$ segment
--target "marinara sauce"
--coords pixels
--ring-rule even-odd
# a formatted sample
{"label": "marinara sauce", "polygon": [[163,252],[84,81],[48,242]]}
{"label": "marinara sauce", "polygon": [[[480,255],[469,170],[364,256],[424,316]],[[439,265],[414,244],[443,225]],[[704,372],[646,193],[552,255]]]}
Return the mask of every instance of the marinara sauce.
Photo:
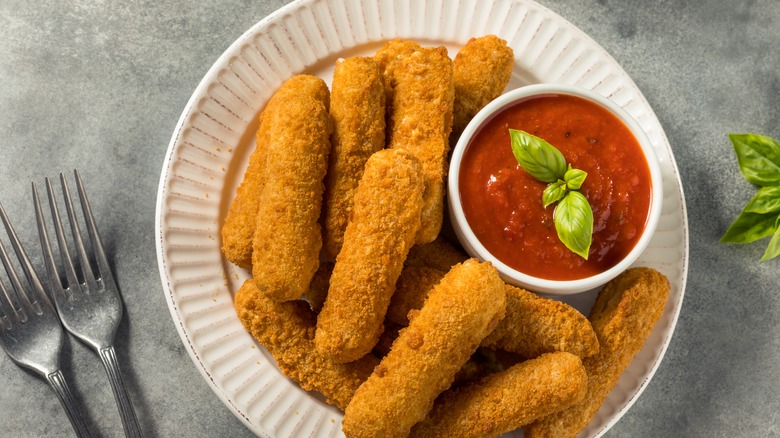
{"label": "marinara sauce", "polygon": [[[472,139],[464,154],[459,175],[460,197],[468,224],[488,251],[507,265],[526,274],[552,280],[570,280],[584,278],[605,271],[619,262],[635,246],[646,224],[651,198],[651,184],[649,167],[639,144],[631,132],[617,117],[598,105],[582,98],[565,95],[546,95],[527,99],[505,109],[484,125]],[[580,190],[590,203],[594,217],[592,243],[587,261],[568,249],[558,238],[553,221],[554,204],[543,208],[542,193],[547,184],[532,177],[519,165],[512,152],[509,128],[522,130],[542,138],[561,151],[567,163],[588,173]]]}

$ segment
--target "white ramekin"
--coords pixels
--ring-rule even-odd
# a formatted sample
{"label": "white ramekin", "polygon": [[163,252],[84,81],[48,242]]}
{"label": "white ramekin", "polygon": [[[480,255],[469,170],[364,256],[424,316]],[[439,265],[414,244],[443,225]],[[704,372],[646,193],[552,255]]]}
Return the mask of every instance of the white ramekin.
{"label": "white ramekin", "polygon": [[[498,97],[482,109],[466,127],[453,151],[449,168],[448,185],[448,198],[450,222],[460,242],[469,255],[492,263],[497,269],[502,278],[509,283],[536,292],[554,295],[568,295],[587,291],[601,286],[615,277],[633,264],[648,245],[654,233],[660,217],[663,196],[662,177],[658,160],[649,138],[639,125],[626,111],[610,100],[592,91],[572,86],[556,84],[535,84],[512,90]],[[533,97],[553,94],[576,96],[590,101],[608,110],[626,125],[637,140],[644,154],[650,171],[651,183],[651,201],[645,228],[633,249],[619,262],[608,270],[586,278],[560,281],[541,278],[522,273],[510,267],[491,254],[478,239],[467,222],[460,199],[459,180],[461,160],[473,136],[498,113],[520,101]]]}

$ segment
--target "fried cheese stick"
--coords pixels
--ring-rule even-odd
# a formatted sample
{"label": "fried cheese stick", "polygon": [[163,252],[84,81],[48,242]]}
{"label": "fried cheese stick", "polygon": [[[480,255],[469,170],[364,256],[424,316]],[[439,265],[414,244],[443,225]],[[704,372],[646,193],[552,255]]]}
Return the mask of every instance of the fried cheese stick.
{"label": "fried cheese stick", "polygon": [[267,114],[273,113],[283,107],[284,96],[289,93],[296,93],[310,96],[321,102],[328,108],[329,102],[329,91],[324,81],[314,76],[301,74],[294,76],[283,83],[272,97],[259,117],[260,124],[257,132],[255,149],[250,156],[249,163],[235,197],[230,206],[221,231],[223,253],[228,260],[242,268],[250,268],[252,261],[252,243],[256,225],[260,195],[266,182],[264,173],[266,156],[266,150],[270,125],[265,119]]}
{"label": "fried cheese stick", "polygon": [[[506,300],[506,316],[482,342],[480,346],[513,352],[530,359],[549,352],[562,351],[571,353],[583,358],[591,356],[598,351],[598,341],[595,333],[588,320],[577,310],[565,303],[555,300],[540,297],[530,292],[505,284]],[[445,273],[434,269],[413,267],[409,266],[404,269],[397,283],[396,289],[387,312],[387,318],[390,322],[401,325],[409,324],[408,315],[421,307],[430,289],[442,279]]]}
{"label": "fried cheese stick", "polygon": [[239,319],[256,340],[266,347],[273,356],[282,372],[288,377],[296,381],[305,390],[317,391],[323,394],[329,403],[344,410],[358,387],[365,381],[379,362],[373,355],[368,355],[357,361],[347,364],[340,364],[317,352],[313,340],[315,329],[315,317],[306,302],[299,301],[278,302],[270,299],[257,289],[254,282],[249,278],[236,293],[234,303]]}
{"label": "fried cheese stick", "polygon": [[371,351],[383,330],[384,317],[405,259],[419,229],[422,205],[423,181],[420,171],[421,165],[414,155],[404,150],[386,150],[374,153],[366,163],[365,170],[355,193],[353,213],[344,235],[344,243],[335,263],[326,300],[318,318],[315,342],[321,351],[332,356],[336,361],[345,362],[356,360]]}
{"label": "fried cheese stick", "polygon": [[379,65],[388,66],[385,71],[385,80],[390,82],[392,99],[388,115],[388,143],[390,148],[401,148],[412,152],[422,163],[425,187],[422,223],[416,243],[429,243],[438,236],[442,226],[445,167],[447,154],[449,150],[449,137],[452,127],[452,111],[454,100],[453,65],[445,47],[431,48],[416,48],[404,42],[392,41],[377,53],[376,57],[381,60]]}
{"label": "fried cheese stick", "polygon": [[424,438],[431,437],[469,438],[495,437],[518,428],[537,419],[566,408],[583,399],[587,387],[588,379],[580,358],[567,352],[554,352],[517,364],[506,370],[489,376],[461,388],[447,391],[438,398],[427,418],[412,429],[410,437]]}
{"label": "fried cheese stick", "polygon": [[413,41],[398,39],[394,39],[384,44],[374,55],[374,59],[378,64],[383,75],[383,81],[386,94],[386,100],[387,116],[392,112],[393,96],[393,91],[395,84],[395,72],[398,66],[402,63],[406,56],[422,48],[419,43]]}
{"label": "fried cheese stick", "polygon": [[589,317],[600,343],[600,350],[595,356],[585,359],[583,363],[589,379],[587,393],[583,400],[569,408],[548,416],[525,427],[524,436],[528,438],[549,437],[575,437],[579,431],[589,424],[610,392],[618,382],[620,376],[640,350],[663,312],[669,293],[670,286],[666,277],[651,268],[633,268],[626,271],[607,284],[598,295]]}
{"label": "fried cheese stick", "polygon": [[319,254],[323,243],[319,221],[321,210],[323,183],[327,167],[330,144],[331,123],[329,114],[322,102],[303,94],[289,93],[279,105],[279,110],[268,114],[263,118],[269,122],[268,142],[266,149],[265,184],[259,201],[256,226],[253,238],[252,271],[257,287],[271,298],[280,301],[299,299],[307,290],[313,276],[319,265]]}
{"label": "fried cheese stick", "polygon": [[[492,364],[485,360],[478,350],[461,368],[455,375],[451,388],[461,386],[466,383],[477,380],[490,372]],[[377,344],[372,351],[375,356],[381,359],[389,353],[392,347],[393,342],[398,338],[400,331],[403,327],[392,323],[388,324],[386,323],[384,332],[382,333]]]}
{"label": "fried cheese stick", "polygon": [[459,51],[454,60],[453,78],[455,94],[453,117],[452,142],[456,142],[463,130],[473,117],[486,105],[501,94],[508,83],[511,75],[514,59],[513,51],[504,40],[494,35],[487,35],[479,38],[471,38]]}
{"label": "fried cheese stick", "polygon": [[507,318],[501,321],[494,331],[483,340],[482,346],[495,349],[501,349],[519,354],[526,358],[533,358],[545,353],[556,352],[569,352],[581,358],[590,357],[597,353],[599,346],[596,334],[587,318],[573,307],[563,302],[541,297],[528,291],[506,284],[507,304]]}
{"label": "fried cheese stick", "polygon": [[402,330],[387,356],[385,356],[369,378],[356,392],[345,412],[342,429],[347,437],[406,437],[413,425],[424,419],[437,396],[451,385],[455,375],[474,352],[481,340],[503,316],[505,303],[503,285],[493,265],[471,259],[454,267],[431,292],[419,314],[408,327]]}
{"label": "fried cheese stick", "polygon": [[352,57],[337,62],[333,76],[330,113],[334,124],[332,139],[332,150],[327,174],[323,212],[324,240],[323,245],[327,259],[334,261],[342,246],[345,230],[352,210],[354,193],[362,175],[366,161],[375,152],[385,147],[385,94],[382,75],[378,65],[371,57]]}

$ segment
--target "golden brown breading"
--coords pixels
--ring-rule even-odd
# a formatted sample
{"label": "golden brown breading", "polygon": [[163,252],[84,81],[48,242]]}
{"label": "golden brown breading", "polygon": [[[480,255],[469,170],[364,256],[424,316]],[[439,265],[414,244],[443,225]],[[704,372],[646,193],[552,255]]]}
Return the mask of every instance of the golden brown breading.
{"label": "golden brown breading", "polygon": [[[395,71],[405,57],[417,50],[422,48],[418,42],[399,39],[394,39],[384,44],[374,55],[374,59],[378,64],[383,75],[383,79],[386,95],[387,116],[392,112],[393,94]],[[388,140],[390,133],[388,131]]]}
{"label": "golden brown breading", "polygon": [[420,163],[412,154],[404,150],[382,150],[372,155],[367,162],[363,176],[355,193],[353,213],[344,235],[344,243],[335,263],[326,301],[318,317],[316,343],[319,349],[340,362],[348,362],[359,358],[371,351],[383,330],[382,323],[404,261],[419,229],[422,205],[423,181],[420,171]]}
{"label": "golden brown breading", "polygon": [[470,258],[440,235],[433,242],[413,246],[405,262],[405,266],[411,266],[433,268],[447,273],[455,264],[461,263]]}
{"label": "golden brown breading", "polygon": [[510,351],[521,355],[526,358],[533,358],[545,353],[559,351],[571,353],[581,358],[592,356],[598,351],[599,345],[595,332],[584,315],[568,304],[555,300],[541,297],[535,294],[507,284],[507,316],[483,342],[482,346]]}
{"label": "golden brown breading", "polygon": [[402,437],[407,435],[413,425],[425,418],[437,395],[450,386],[456,373],[476,350],[478,344],[503,315],[505,304],[503,284],[491,263],[481,263],[474,258],[454,267],[431,292],[423,307],[407,328],[403,329],[388,355],[384,357],[368,380],[358,390],[344,413],[343,430],[347,437]]}
{"label": "golden brown breading", "polygon": [[264,118],[270,125],[266,150],[265,183],[258,206],[257,223],[253,239],[252,271],[257,287],[271,298],[280,301],[299,299],[306,291],[319,264],[319,255],[322,243],[321,229],[319,223],[324,179],[330,146],[331,120],[324,103],[304,94],[288,93],[277,111],[267,114]]}
{"label": "golden brown breading", "polygon": [[[471,357],[455,375],[451,388],[461,386],[465,384],[476,380],[488,374],[490,370],[488,368],[491,364],[484,360],[482,356],[477,352]],[[384,330],[372,352],[377,357],[381,359],[389,353],[392,347],[393,342],[398,338],[400,331],[403,327],[398,325],[386,322]]]}
{"label": "golden brown breading", "polygon": [[655,270],[648,268],[633,268],[626,271],[608,283],[598,295],[589,317],[600,343],[600,350],[595,356],[585,359],[583,363],[589,379],[588,390],[583,400],[569,408],[530,424],[524,428],[524,433],[527,438],[548,437],[575,437],[579,431],[589,424],[625,369],[640,350],[663,312],[669,293],[670,287],[667,278]]}
{"label": "golden brown breading", "polygon": [[298,382],[303,389],[317,391],[323,394],[330,403],[342,409],[346,407],[358,387],[365,381],[379,361],[372,354],[348,364],[340,364],[319,353],[314,346],[315,318],[308,305],[302,301],[277,302],[264,296],[250,279],[236,292],[234,304],[239,318],[245,327],[274,357],[281,371],[290,378]]}
{"label": "golden brown breading", "polygon": [[454,95],[452,62],[445,47],[431,48],[420,48],[406,42],[396,40],[390,42],[376,54],[376,58],[384,69],[386,88],[392,90],[388,108],[388,142],[390,148],[401,148],[412,152],[422,163],[425,182],[424,205],[420,233],[417,238],[417,243],[427,243],[433,241],[441,230],[443,215],[444,182],[446,159],[449,148],[449,137],[452,126],[452,113]]}
{"label": "golden brown breading", "polygon": [[284,96],[288,93],[308,95],[323,103],[327,108],[329,104],[329,93],[326,83],[319,78],[309,75],[297,75],[284,82],[272,97],[259,117],[260,124],[256,137],[256,147],[250,157],[248,166],[227,214],[221,231],[222,243],[222,250],[228,260],[243,268],[250,268],[252,261],[252,245],[260,196],[266,182],[264,173],[268,135],[271,126],[265,121],[266,115],[283,108]]}
{"label": "golden brown breading", "polygon": [[362,175],[366,161],[375,152],[385,147],[385,94],[382,75],[378,65],[372,58],[362,57],[352,57],[337,62],[333,77],[330,112],[334,125],[332,140],[332,149],[327,176],[323,212],[324,240],[323,245],[327,259],[334,260],[341,248],[345,231],[352,209],[354,192]]}
{"label": "golden brown breading", "polygon": [[492,34],[477,38],[471,38],[459,51],[454,60],[454,72],[453,76],[455,95],[453,115],[452,144],[456,142],[465,127],[477,113],[492,100],[500,95],[508,83],[511,75],[514,59],[513,51],[505,41]]}
{"label": "golden brown breading", "polygon": [[570,406],[584,398],[588,380],[580,358],[569,353],[557,352],[543,355],[537,358],[517,364],[507,370],[492,375],[459,389],[447,391],[438,398],[427,418],[412,429],[410,437],[437,437],[464,438],[495,437],[518,428],[535,420]]}
{"label": "golden brown breading", "polygon": [[[481,345],[485,347],[510,351],[530,359],[545,353],[557,351],[565,351],[583,358],[595,354],[598,349],[598,341],[589,321],[577,310],[565,303],[555,300],[540,297],[530,292],[505,284],[506,296],[506,316],[497,326],[494,331],[483,340]],[[443,278],[444,273],[438,270],[408,266],[401,273],[387,313],[387,318],[390,322],[401,325],[407,325],[409,312],[420,308],[431,288]]]}

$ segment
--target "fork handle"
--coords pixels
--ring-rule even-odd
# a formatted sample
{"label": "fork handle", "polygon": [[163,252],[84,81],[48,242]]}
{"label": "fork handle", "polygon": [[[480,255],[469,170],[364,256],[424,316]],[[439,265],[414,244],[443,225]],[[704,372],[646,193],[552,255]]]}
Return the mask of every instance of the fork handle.
{"label": "fork handle", "polygon": [[74,398],[68,386],[64,376],[60,369],[47,375],[47,380],[49,384],[53,389],[57,395],[60,402],[63,407],[72,426],[78,437],[83,438],[91,436],[84,420],[77,406]]}
{"label": "fork handle", "polygon": [[132,404],[125,388],[116,354],[113,346],[99,348],[99,354],[106,370],[111,384],[119,411],[126,437],[139,438],[143,437],[143,435]]}

